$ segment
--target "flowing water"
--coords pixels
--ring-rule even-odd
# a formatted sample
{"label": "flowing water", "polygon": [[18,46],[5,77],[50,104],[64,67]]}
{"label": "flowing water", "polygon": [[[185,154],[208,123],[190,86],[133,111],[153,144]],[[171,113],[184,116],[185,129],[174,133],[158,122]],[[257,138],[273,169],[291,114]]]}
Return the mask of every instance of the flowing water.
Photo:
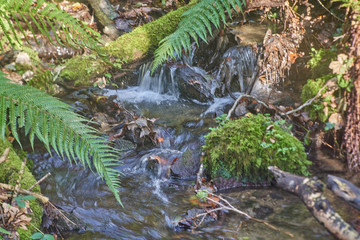
{"label": "flowing water", "polygon": [[199,153],[209,126],[213,125],[213,116],[218,115],[226,111],[233,101],[230,97],[216,98],[211,102],[188,101],[181,98],[178,89],[177,83],[174,79],[175,67],[166,72],[161,70],[156,77],[150,77],[149,72],[145,67],[140,75],[139,86],[116,90],[107,90],[107,96],[116,95],[115,101],[125,105],[139,114],[149,118],[157,118],[156,124],[161,132],[164,140],[160,147],[139,151],[130,151],[122,156],[123,165],[119,168],[124,175],[121,180],[120,196],[125,207],[123,208],[116,202],[112,194],[101,179],[79,165],[70,166],[69,162],[63,161],[55,154],[37,153],[31,155],[35,162],[35,171],[38,178],[50,171],[53,175],[42,184],[43,194],[50,197],[51,201],[62,208],[72,213],[86,224],[86,230],[81,233],[73,233],[65,239],[197,239],[290,239],[283,231],[289,232],[295,235],[294,239],[333,239],[314,219],[297,197],[293,195],[275,188],[237,189],[224,193],[225,197],[238,208],[279,227],[281,231],[274,231],[263,224],[245,220],[241,216],[235,213],[228,213],[221,217],[218,221],[205,224],[192,231],[178,229],[173,221],[179,216],[184,217],[188,209],[199,208],[191,203],[190,199],[194,194],[192,187],[194,183],[194,177],[182,179],[167,176],[162,169],[151,171],[146,169],[145,160],[150,156],[160,156],[165,159],[172,159],[179,156],[189,149],[195,152]]}

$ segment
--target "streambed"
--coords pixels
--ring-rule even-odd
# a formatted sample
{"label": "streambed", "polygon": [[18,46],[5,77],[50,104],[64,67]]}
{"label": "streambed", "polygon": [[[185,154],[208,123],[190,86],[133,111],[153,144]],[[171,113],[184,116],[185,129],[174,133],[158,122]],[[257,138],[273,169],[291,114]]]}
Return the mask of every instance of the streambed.
{"label": "streambed", "polygon": [[[198,104],[180,101],[172,96],[152,92],[152,97],[145,102],[141,100],[141,93],[148,97],[149,93],[140,92],[140,88],[134,87],[126,90],[108,91],[108,95],[117,94],[117,101],[122,101],[130,108],[150,118],[161,118],[156,122],[165,133],[163,144],[159,147],[138,151],[128,151],[122,158],[124,163],[120,168],[124,175],[121,180],[120,195],[125,208],[121,208],[103,182],[88,170],[84,170],[82,166],[71,165],[67,162],[60,159],[56,154],[40,153],[32,154],[31,158],[35,160],[35,171],[38,178],[50,171],[53,175],[42,184],[42,193],[49,197],[53,203],[72,213],[85,223],[87,229],[81,233],[73,233],[65,239],[290,239],[283,233],[272,230],[262,224],[250,221],[242,222],[243,218],[235,213],[228,213],[217,221],[208,223],[199,227],[192,232],[187,230],[178,230],[173,222],[179,216],[184,217],[187,210],[198,207],[191,204],[190,199],[194,194],[192,189],[195,179],[191,178],[185,179],[171,178],[146,170],[143,162],[149,155],[159,155],[170,158],[189,149],[195,149],[200,150],[204,135],[208,132],[210,121],[208,116],[213,111],[222,111],[227,102],[231,103],[231,98],[219,99],[212,104]],[[223,193],[226,198],[237,207],[282,229],[295,235],[295,239],[332,239],[325,229],[315,220],[297,197],[274,187],[250,189],[237,189]]]}

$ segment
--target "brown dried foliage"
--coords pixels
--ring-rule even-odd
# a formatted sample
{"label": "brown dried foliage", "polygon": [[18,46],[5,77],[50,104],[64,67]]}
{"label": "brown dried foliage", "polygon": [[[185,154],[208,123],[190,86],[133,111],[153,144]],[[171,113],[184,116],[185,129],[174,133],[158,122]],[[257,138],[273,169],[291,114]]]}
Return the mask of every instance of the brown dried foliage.
{"label": "brown dried foliage", "polygon": [[354,87],[347,97],[348,101],[347,102],[348,107],[347,110],[347,123],[345,131],[345,145],[347,152],[347,156],[348,166],[350,170],[359,171],[360,169],[360,23],[357,19],[360,13],[353,12],[351,15],[351,26],[350,33],[352,37],[351,51],[349,55],[355,59],[353,67],[349,70],[349,78],[353,78]]}

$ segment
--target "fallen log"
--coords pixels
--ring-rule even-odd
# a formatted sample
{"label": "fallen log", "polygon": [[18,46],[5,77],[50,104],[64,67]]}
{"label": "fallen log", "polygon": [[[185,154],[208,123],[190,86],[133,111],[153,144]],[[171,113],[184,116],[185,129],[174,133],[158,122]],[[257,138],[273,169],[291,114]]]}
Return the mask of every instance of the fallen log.
{"label": "fallen log", "polygon": [[330,203],[323,194],[325,184],[319,180],[315,178],[312,179],[298,176],[282,171],[278,168],[271,165],[268,169],[272,172],[275,178],[277,187],[296,194],[302,201],[318,222],[320,222],[328,231],[339,239],[344,240],[355,240],[360,239],[360,234],[353,227],[343,220],[341,216],[335,212]]}
{"label": "fallen log", "polygon": [[330,175],[328,177],[327,184],[327,188],[331,190],[338,196],[349,203],[349,204],[355,208],[360,210],[360,189],[358,188],[350,182],[342,178]]}

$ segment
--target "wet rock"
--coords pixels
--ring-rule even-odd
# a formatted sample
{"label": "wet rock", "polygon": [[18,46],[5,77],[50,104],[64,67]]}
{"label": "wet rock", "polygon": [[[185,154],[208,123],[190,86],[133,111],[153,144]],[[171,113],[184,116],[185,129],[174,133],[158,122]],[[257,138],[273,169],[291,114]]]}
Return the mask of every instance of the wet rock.
{"label": "wet rock", "polygon": [[129,21],[125,20],[126,19],[117,18],[115,21],[115,25],[117,29],[123,32],[126,32],[127,33],[132,31],[132,27],[130,26]]}
{"label": "wet rock", "polygon": [[243,102],[239,104],[238,105],[235,110],[235,115],[238,117],[242,116],[248,113],[249,112],[246,106],[247,104],[244,102]]}
{"label": "wet rock", "polygon": [[260,219],[264,219],[273,213],[274,213],[274,209],[268,206],[260,205],[260,204],[254,208],[253,211],[255,214],[255,216],[253,217]]}
{"label": "wet rock", "polygon": [[187,178],[194,177],[198,171],[198,170],[200,166],[200,153],[190,149],[187,149],[182,155],[182,156],[173,163],[171,167],[171,172],[174,176],[182,178]]}
{"label": "wet rock", "polygon": [[192,100],[196,100],[202,102],[207,102],[215,98],[211,92],[211,80],[209,75],[203,69],[195,67],[189,67],[187,66],[182,68],[178,68],[175,72],[175,81],[177,82],[179,91],[180,92],[180,96],[186,99]]}
{"label": "wet rock", "polygon": [[186,216],[185,216],[182,218],[176,218],[176,221],[180,221],[177,224],[176,228],[185,229],[187,229],[192,228],[196,226],[202,221],[202,224],[205,224],[209,222],[215,221],[215,219],[208,215],[202,220],[202,217],[195,217],[200,214],[205,213],[205,210],[203,209],[190,209],[189,211],[188,209]]}
{"label": "wet rock", "polygon": [[115,140],[114,144],[114,148],[115,148],[120,151],[123,152],[127,151],[134,150],[136,149],[137,145],[130,141],[122,138],[119,138]]}
{"label": "wet rock", "polygon": [[42,227],[48,231],[49,232],[61,233],[61,235],[65,235],[70,233],[71,232],[75,231],[77,232],[81,232],[85,231],[86,227],[85,223],[82,221],[72,213],[75,210],[70,211],[66,211],[59,207],[58,206],[56,210],[50,205],[48,205],[44,207],[44,214],[42,220]]}

